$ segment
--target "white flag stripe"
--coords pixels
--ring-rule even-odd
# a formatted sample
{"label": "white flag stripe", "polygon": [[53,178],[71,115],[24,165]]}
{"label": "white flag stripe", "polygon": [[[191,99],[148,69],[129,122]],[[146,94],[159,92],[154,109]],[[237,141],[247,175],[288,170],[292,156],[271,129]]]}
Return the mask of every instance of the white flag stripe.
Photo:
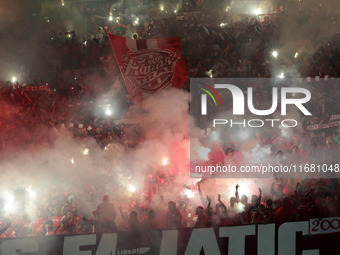
{"label": "white flag stripe", "polygon": [[128,47],[130,51],[137,51],[137,47],[136,40],[128,39],[126,39],[126,43],[127,49]]}
{"label": "white flag stripe", "polygon": [[157,39],[147,39],[146,41],[147,45],[147,49],[158,49],[158,43]]}

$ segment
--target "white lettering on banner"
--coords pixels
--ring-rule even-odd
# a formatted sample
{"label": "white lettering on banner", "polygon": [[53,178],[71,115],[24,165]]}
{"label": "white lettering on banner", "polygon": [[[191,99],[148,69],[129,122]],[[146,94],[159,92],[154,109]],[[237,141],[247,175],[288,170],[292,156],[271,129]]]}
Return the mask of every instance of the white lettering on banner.
{"label": "white lettering on banner", "polygon": [[95,233],[90,235],[74,236],[67,236],[64,238],[63,255],[92,255],[92,251],[80,251],[80,246],[91,245],[96,245],[96,237]]}
{"label": "white lettering on banner", "polygon": [[177,246],[178,234],[178,230],[165,230],[163,231],[162,232],[162,238],[160,251],[160,255],[177,255]]}
{"label": "white lettering on banner", "polygon": [[30,253],[39,252],[39,247],[38,242],[34,239],[15,239],[11,240],[7,240],[2,243],[0,247],[0,255],[18,255],[17,250],[20,250],[20,254]]}
{"label": "white lettering on banner", "polygon": [[258,242],[257,244],[258,248],[257,250],[257,254],[262,255],[274,255],[275,253],[275,224],[267,224],[265,225],[258,225],[257,232],[257,238]]}
{"label": "white lettering on banner", "polygon": [[255,225],[249,225],[247,226],[223,227],[219,227],[219,236],[222,237],[227,237],[229,238],[228,247],[228,254],[237,255],[245,255],[245,236],[250,235],[255,235]]}
{"label": "white lettering on banner", "polygon": [[200,229],[195,229],[193,230],[189,240],[188,243],[186,250],[184,254],[187,255],[199,255],[203,247],[204,253],[206,255],[219,255],[221,254],[219,248],[215,234],[213,228],[202,228]]}
{"label": "white lettering on banner", "polygon": [[112,255],[116,254],[117,244],[117,233],[111,233],[109,234],[103,234],[103,236],[101,238],[98,248],[96,252],[96,255]]}
{"label": "white lettering on banner", "polygon": [[[278,255],[295,255],[296,253],[296,233],[301,231],[303,235],[308,235],[308,222],[304,221],[306,222],[291,222],[282,224],[279,228],[278,233]],[[315,249],[312,254],[314,255],[319,253],[315,253]],[[308,254],[308,251],[307,253],[304,254]]]}
{"label": "white lettering on banner", "polygon": [[[275,255],[277,249],[277,255],[296,255],[297,232],[301,232],[304,236],[309,235],[309,221],[302,222],[291,222],[282,224],[277,231],[276,224],[268,224],[222,227],[219,228],[217,237],[213,228],[199,228],[193,229],[190,235],[190,230],[181,232],[181,230],[163,230],[161,235],[157,236],[154,248],[160,251],[159,255],[175,255],[179,254],[192,255],[199,255],[202,249],[206,255],[245,255],[246,248],[251,248],[250,254],[265,255]],[[141,254],[146,254],[150,251],[151,247],[144,247],[131,250],[119,250],[117,243],[118,232],[108,234],[103,234],[98,241],[99,236],[95,234],[75,236],[59,236],[51,237],[38,243],[33,237],[24,239],[0,239],[0,255],[37,254],[41,255],[50,254],[56,255],[58,251],[54,248],[63,249],[63,255],[100,255],[127,254],[134,254],[138,251]],[[325,238],[324,236],[316,236],[312,238],[319,245],[309,250],[303,250],[298,254],[307,255],[320,255],[320,249],[330,247],[323,247]],[[333,227],[337,229],[339,217],[320,219],[318,224],[312,222],[310,228],[321,228],[321,223],[324,228],[329,227],[328,223],[333,221]],[[257,239],[257,248],[252,249],[251,244],[246,242],[246,236],[255,236],[249,238],[253,240]],[[299,240],[301,243],[300,247],[306,247],[310,239],[307,237]],[[228,241],[228,252],[225,245],[219,247],[219,243]],[[62,239],[64,239],[63,247],[57,247]],[[339,249],[339,244],[334,244],[334,250]],[[81,246],[89,246],[88,250],[83,250]],[[339,235],[339,233],[326,233],[329,234]],[[159,235],[162,232],[156,231]],[[43,247],[38,247],[40,243]]]}
{"label": "white lettering on banner", "polygon": [[310,219],[309,224],[309,234],[312,235],[327,234],[331,233],[335,233],[340,232],[340,217],[331,217],[333,218],[314,219]]}

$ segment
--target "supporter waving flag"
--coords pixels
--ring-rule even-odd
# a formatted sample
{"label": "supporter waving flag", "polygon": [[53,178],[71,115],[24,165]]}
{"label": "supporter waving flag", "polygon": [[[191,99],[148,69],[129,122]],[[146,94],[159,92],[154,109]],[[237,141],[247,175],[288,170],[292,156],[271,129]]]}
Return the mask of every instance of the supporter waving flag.
{"label": "supporter waving flag", "polygon": [[136,40],[128,39],[109,34],[111,43],[122,75],[131,98],[134,103],[141,103],[142,101],[147,95],[156,93],[167,88],[182,88],[185,84],[188,74],[187,66],[184,59],[181,54],[182,50],[181,43],[181,39],[177,37],[161,39],[148,39]]}

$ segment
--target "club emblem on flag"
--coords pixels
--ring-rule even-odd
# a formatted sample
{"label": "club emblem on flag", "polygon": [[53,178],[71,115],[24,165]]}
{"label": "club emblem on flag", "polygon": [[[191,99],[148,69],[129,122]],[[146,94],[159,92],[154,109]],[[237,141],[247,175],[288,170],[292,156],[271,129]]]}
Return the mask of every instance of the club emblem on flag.
{"label": "club emblem on flag", "polygon": [[188,70],[184,59],[181,54],[181,42],[179,37],[172,38],[135,40],[128,39],[109,34],[112,46],[122,75],[126,86],[131,98],[134,103],[140,103],[146,95],[153,94],[165,89],[172,88],[182,88],[185,84],[188,74]]}
{"label": "club emblem on flag", "polygon": [[130,84],[133,95],[135,95],[137,90],[143,93],[155,93],[165,88],[171,84],[174,77],[174,73],[176,65],[180,58],[179,52],[172,52],[169,50],[154,49],[156,50],[143,50],[136,52],[128,52],[121,56],[122,62],[121,69],[122,73],[125,77],[126,82]]}

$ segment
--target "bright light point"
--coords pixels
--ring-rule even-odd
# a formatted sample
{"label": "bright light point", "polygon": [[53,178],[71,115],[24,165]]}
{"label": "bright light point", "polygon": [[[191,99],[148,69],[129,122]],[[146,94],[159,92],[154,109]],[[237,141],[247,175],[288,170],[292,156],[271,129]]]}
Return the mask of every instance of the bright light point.
{"label": "bright light point", "polygon": [[128,186],[128,190],[131,192],[135,192],[136,191],[136,187],[133,185],[129,184]]}
{"label": "bright light point", "polygon": [[226,24],[222,23],[221,22],[220,27],[224,27],[225,25]]}
{"label": "bright light point", "polygon": [[9,194],[6,191],[5,198],[6,201],[5,202],[4,209],[6,213],[14,213],[16,209],[13,195]]}
{"label": "bright light point", "polygon": [[227,7],[225,11],[228,12],[229,10]]}
{"label": "bright light point", "polygon": [[104,150],[108,150],[108,149],[107,145],[104,149]]}
{"label": "bright light point", "polygon": [[177,13],[177,10],[174,10],[174,13]]}
{"label": "bright light point", "polygon": [[168,163],[168,158],[163,158],[162,163],[163,166],[166,166]]}
{"label": "bright light point", "polygon": [[284,73],[282,71],[278,77],[281,79],[285,78]]}
{"label": "bright light point", "polygon": [[105,112],[106,115],[111,116],[112,114],[112,110],[110,109],[106,109]]}
{"label": "bright light point", "polygon": [[160,10],[163,11],[164,11],[164,6],[162,5],[160,5]]}
{"label": "bright light point", "polygon": [[254,12],[255,15],[259,15],[261,13],[261,9],[255,9]]}
{"label": "bright light point", "polygon": [[298,54],[300,53],[296,52],[294,57],[296,58],[300,55]]}
{"label": "bright light point", "polygon": [[205,73],[207,75],[211,78],[213,78],[212,69],[211,69]]}
{"label": "bright light point", "polygon": [[13,83],[17,82],[17,77],[12,77],[12,81]]}
{"label": "bright light point", "polygon": [[[238,191],[240,199],[243,195],[244,195],[248,197],[249,200],[249,198],[252,194],[250,193],[249,184],[247,183],[239,183],[240,187],[239,185]],[[229,189],[230,194],[234,194],[235,192],[235,187],[233,186],[232,185]],[[236,209],[238,205],[236,203],[235,205]]]}
{"label": "bright light point", "polygon": [[110,22],[111,20],[112,22],[113,18],[110,14],[109,19]]}
{"label": "bright light point", "polygon": [[34,199],[36,197],[36,193],[35,193],[30,186],[29,188],[28,186],[27,191],[31,199]]}
{"label": "bright light point", "polygon": [[89,148],[85,148],[83,151],[83,155],[88,155],[89,153]]}
{"label": "bright light point", "polygon": [[208,148],[202,147],[197,150],[199,151],[197,151],[200,158],[206,161],[209,160],[209,152],[212,151]]}
{"label": "bright light point", "polygon": [[239,202],[235,204],[235,208],[238,213],[240,213],[244,211],[245,209],[245,205],[240,202]]}
{"label": "bright light point", "polygon": [[75,164],[74,158],[71,158],[70,161],[72,165],[76,165]]}
{"label": "bright light point", "polygon": [[139,23],[139,18],[136,18],[134,21],[134,25],[137,26]]}
{"label": "bright light point", "polygon": [[194,196],[194,192],[191,190],[188,189],[184,190],[184,193],[187,198],[193,198]]}
{"label": "bright light point", "polygon": [[14,213],[15,212],[15,208],[14,204],[10,203],[5,203],[4,210],[8,213]]}
{"label": "bright light point", "polygon": [[278,56],[278,52],[277,51],[273,51],[272,54],[273,57],[277,58]]}

